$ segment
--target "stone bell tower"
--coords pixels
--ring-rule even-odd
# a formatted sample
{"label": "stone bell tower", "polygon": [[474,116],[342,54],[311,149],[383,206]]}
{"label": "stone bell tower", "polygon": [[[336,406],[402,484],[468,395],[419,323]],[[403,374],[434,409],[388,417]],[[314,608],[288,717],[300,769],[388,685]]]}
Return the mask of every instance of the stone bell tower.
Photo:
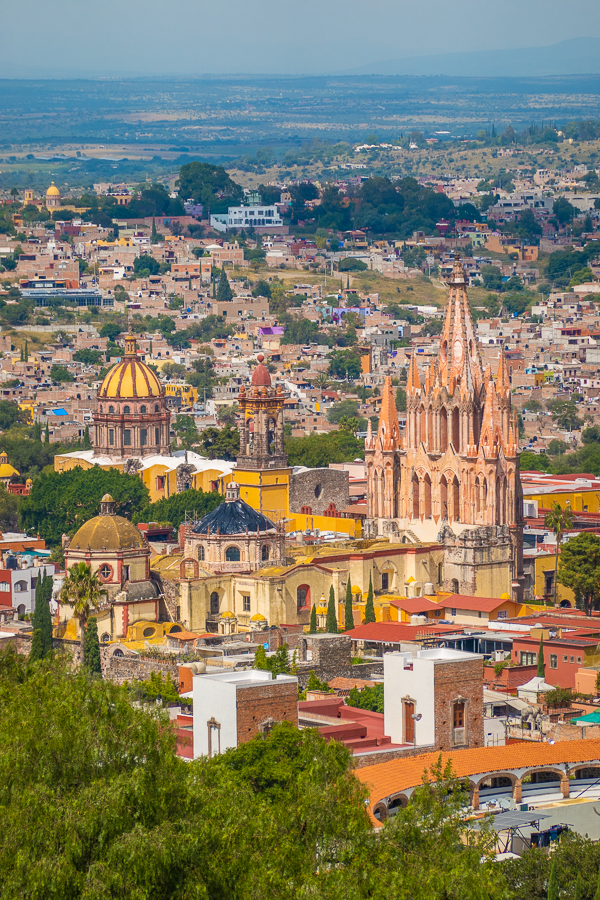
{"label": "stone bell tower", "polygon": [[263,363],[264,357],[259,353],[257,366],[253,373],[249,389],[242,385],[238,401],[241,417],[240,430],[240,451],[237,457],[236,480],[240,487],[240,498],[277,523],[288,517],[290,470],[284,448],[284,405],[286,397],[280,385],[276,389],[272,386],[270,373]]}

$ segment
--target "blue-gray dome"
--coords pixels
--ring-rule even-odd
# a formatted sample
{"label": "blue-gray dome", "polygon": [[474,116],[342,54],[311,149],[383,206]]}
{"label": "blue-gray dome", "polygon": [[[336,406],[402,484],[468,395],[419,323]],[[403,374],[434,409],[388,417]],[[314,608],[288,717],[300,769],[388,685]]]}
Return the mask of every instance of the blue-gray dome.
{"label": "blue-gray dome", "polygon": [[207,534],[209,530],[211,534],[219,533],[225,535],[243,534],[247,532],[264,532],[277,529],[275,524],[265,516],[255,510],[248,504],[239,498],[239,486],[234,482],[228,484],[226,500],[214,510],[205,516],[191,531],[195,534]]}

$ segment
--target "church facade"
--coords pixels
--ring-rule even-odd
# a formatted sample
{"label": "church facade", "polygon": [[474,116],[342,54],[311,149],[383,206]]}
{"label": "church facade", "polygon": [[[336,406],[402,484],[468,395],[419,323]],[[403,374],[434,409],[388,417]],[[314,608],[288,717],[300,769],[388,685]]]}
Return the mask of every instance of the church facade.
{"label": "church facade", "polygon": [[511,408],[510,379],[502,350],[495,380],[489,368],[484,371],[467,296],[467,282],[462,265],[457,258],[452,273],[439,353],[422,377],[413,355],[408,372],[406,426],[403,435],[400,430],[391,379],[386,379],[377,434],[368,426],[365,450],[368,484],[368,533],[406,542],[439,542],[445,547],[444,561],[437,577],[438,588],[471,595],[500,596],[505,593],[519,600],[522,592],[522,503],[516,421]]}

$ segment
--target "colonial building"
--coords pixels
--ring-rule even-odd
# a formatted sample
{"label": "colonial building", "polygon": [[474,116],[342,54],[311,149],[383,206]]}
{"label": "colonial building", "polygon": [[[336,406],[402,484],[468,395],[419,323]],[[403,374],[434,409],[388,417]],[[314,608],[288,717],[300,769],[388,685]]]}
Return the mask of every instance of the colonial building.
{"label": "colonial building", "polygon": [[187,528],[184,533],[185,559],[197,560],[201,569],[214,573],[250,572],[268,565],[282,565],[285,561],[285,533],[265,516],[240,499],[239,485],[232,481],[227,487],[225,502],[204,517],[200,522]]}
{"label": "colonial building", "polygon": [[[99,515],[86,522],[75,534],[71,540],[63,538],[66,572],[80,562],[86,562],[105,588],[105,597],[99,610],[96,614],[101,641],[113,640],[126,634],[128,626],[137,620],[158,620],[166,617],[160,605],[160,583],[150,572],[150,549],[142,534],[129,520],[115,514],[115,503],[111,495],[105,494],[102,498]],[[74,637],[78,627],[75,619],[71,618],[72,608],[67,604],[61,602],[59,606],[59,636]]]}
{"label": "colonial building", "polygon": [[125,352],[122,360],[108,372],[98,392],[98,404],[94,419],[95,438],[94,443],[96,454],[118,458],[142,458],[155,455],[170,455],[170,411],[166,401],[165,390],[155,373],[138,357],[135,337],[130,332],[125,339]]}
{"label": "colonial building", "polygon": [[368,425],[365,450],[368,478],[368,522],[370,535],[387,534],[394,539],[408,541],[440,541],[445,547],[444,564],[437,580],[440,587],[465,594],[496,596],[511,590],[520,599],[522,576],[522,504],[516,424],[511,409],[510,381],[502,350],[495,382],[489,369],[484,372],[467,296],[467,282],[462,265],[457,258],[450,279],[448,300],[438,356],[421,379],[414,354],[408,372],[406,430],[401,436],[391,381],[386,379],[380,419],[376,435]]}

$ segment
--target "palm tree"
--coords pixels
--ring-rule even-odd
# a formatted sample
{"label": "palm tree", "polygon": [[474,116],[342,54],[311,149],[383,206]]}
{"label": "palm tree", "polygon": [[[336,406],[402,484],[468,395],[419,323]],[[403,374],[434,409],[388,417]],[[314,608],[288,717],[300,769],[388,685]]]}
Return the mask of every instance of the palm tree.
{"label": "palm tree", "polygon": [[564,510],[558,502],[554,502],[550,511],[546,514],[544,522],[546,528],[552,530],[556,537],[555,566],[554,589],[554,604],[556,607],[557,595],[558,573],[558,560],[561,542],[564,531],[572,527],[573,521],[573,516],[571,508],[568,505]]}
{"label": "palm tree", "polygon": [[326,388],[329,384],[330,379],[325,372],[319,372],[316,376],[312,381],[314,386],[322,389]]}
{"label": "palm tree", "polygon": [[104,591],[103,585],[92,571],[91,566],[82,561],[70,569],[61,590],[60,597],[61,602],[72,606],[73,614],[78,620],[80,632],[81,660],[84,664],[84,650],[85,628],[90,612],[98,608]]}

